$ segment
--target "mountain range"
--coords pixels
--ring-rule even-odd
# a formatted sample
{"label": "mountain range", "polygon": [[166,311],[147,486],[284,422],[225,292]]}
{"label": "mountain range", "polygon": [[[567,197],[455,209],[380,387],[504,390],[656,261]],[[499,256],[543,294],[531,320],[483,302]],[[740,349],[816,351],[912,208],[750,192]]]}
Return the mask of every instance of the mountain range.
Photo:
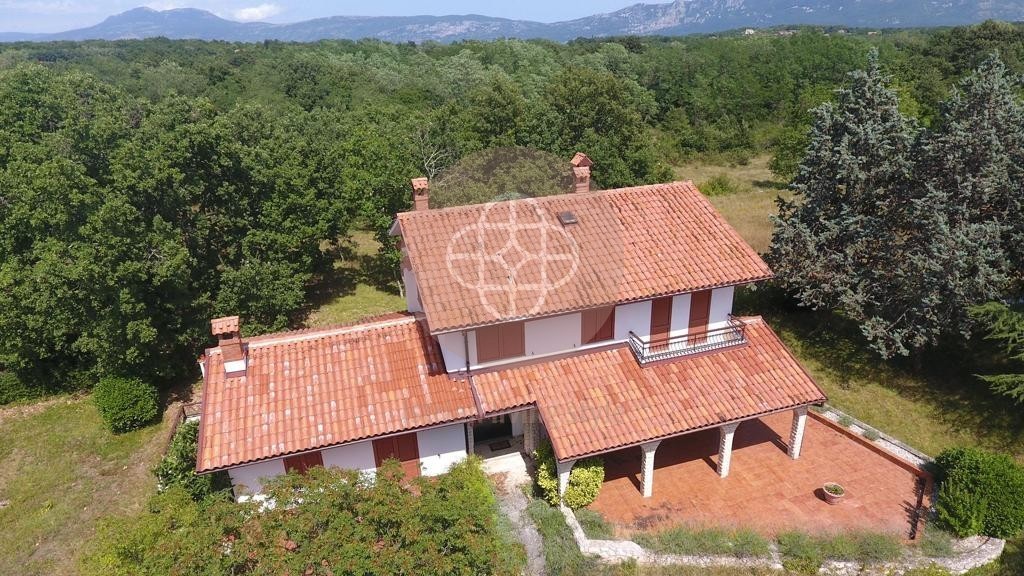
{"label": "mountain range", "polygon": [[325,39],[353,39],[372,38],[391,42],[424,41],[448,42],[469,39],[485,40],[505,37],[536,38],[564,41],[576,38],[630,35],[678,35],[716,32],[740,28],[758,28],[792,25],[833,25],[851,27],[922,27],[971,24],[988,19],[1024,21],[1024,2],[1017,0],[677,0],[670,3],[638,4],[616,11],[561,22],[547,23],[474,15],[377,17],[335,16],[285,24],[254,22],[243,23],[221,18],[207,11],[188,8],[159,11],[148,8],[137,8],[112,16],[94,26],[50,34],[0,33],[0,41],[41,41],[103,39],[110,40],[155,37],[252,42],[271,40],[307,42]]}

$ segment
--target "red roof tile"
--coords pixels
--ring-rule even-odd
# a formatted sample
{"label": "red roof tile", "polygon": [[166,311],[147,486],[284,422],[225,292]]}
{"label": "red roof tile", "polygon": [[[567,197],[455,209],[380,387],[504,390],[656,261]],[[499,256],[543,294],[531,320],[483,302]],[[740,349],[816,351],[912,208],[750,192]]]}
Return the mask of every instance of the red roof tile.
{"label": "red roof tile", "polygon": [[[772,276],[768,267],[689,181],[646,186],[404,213],[398,215],[397,223],[408,252],[430,328],[433,333],[524,318],[764,279]],[[562,225],[556,215],[566,211],[575,214],[579,223]]]}
{"label": "red roof tile", "polygon": [[263,459],[477,416],[470,387],[446,375],[439,348],[422,324],[410,315],[400,315],[354,326],[268,335],[248,340],[248,375],[226,379],[219,347],[208,350],[197,470],[208,471]]}
{"label": "red roof tile", "polygon": [[825,395],[761,318],[745,319],[747,343],[701,355],[687,356],[641,367],[626,346],[475,375],[473,380],[486,412],[499,411],[535,399],[559,460],[571,459],[798,406],[823,402]]}

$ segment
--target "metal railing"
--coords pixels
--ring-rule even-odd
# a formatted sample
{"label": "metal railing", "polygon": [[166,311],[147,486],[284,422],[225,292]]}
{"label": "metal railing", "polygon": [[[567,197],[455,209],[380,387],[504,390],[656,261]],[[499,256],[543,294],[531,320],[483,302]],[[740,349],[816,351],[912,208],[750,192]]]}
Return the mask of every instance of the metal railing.
{"label": "metal railing", "polygon": [[709,351],[728,347],[746,342],[745,331],[745,324],[730,316],[725,326],[712,329],[659,339],[643,338],[630,331],[628,341],[629,346],[637,360],[641,364]]}

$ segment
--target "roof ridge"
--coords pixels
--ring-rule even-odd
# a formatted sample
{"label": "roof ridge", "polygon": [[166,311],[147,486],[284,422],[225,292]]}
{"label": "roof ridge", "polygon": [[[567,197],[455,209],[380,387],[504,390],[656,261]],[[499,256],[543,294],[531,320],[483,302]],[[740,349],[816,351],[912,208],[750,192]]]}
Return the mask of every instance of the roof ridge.
{"label": "roof ridge", "polygon": [[412,314],[396,318],[383,317],[375,321],[316,329],[307,331],[300,330],[260,336],[247,340],[250,347],[264,347],[327,337],[338,336],[371,330],[407,324],[419,321],[417,317]]}
{"label": "roof ridge", "polygon": [[579,198],[592,197],[674,186],[692,187],[693,191],[699,193],[698,189],[691,179],[658,183],[646,184],[602,190],[593,190],[581,193],[571,192],[535,197],[529,197],[475,204],[470,204],[423,210],[411,210],[397,213],[396,220],[409,217],[419,218],[433,215],[450,214],[454,212],[475,210],[490,204],[509,204],[531,200],[540,201],[549,201],[559,198]]}

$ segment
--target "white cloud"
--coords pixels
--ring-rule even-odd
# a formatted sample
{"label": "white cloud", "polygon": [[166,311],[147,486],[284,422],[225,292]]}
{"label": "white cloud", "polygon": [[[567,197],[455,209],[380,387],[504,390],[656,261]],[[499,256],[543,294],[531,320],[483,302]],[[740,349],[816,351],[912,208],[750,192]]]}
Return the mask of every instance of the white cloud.
{"label": "white cloud", "polygon": [[157,1],[149,2],[144,6],[160,11],[171,10],[185,7],[183,3],[172,0],[161,0]]}
{"label": "white cloud", "polygon": [[260,4],[260,5],[238,9],[233,12],[234,19],[244,22],[264,20],[281,12],[281,7],[275,4],[269,3]]}

